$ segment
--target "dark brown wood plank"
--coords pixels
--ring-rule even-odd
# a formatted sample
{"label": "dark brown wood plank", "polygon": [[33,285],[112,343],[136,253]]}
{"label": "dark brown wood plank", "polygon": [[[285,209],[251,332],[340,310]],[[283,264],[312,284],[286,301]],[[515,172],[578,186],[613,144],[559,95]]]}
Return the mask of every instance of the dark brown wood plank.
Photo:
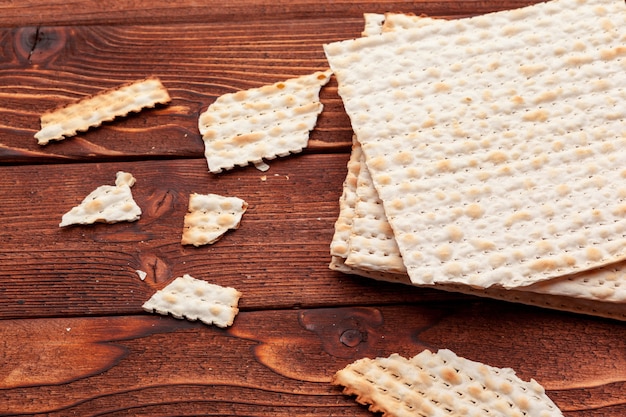
{"label": "dark brown wood plank", "polygon": [[[0,15],[14,23],[0,32],[0,97],[3,103],[0,107],[0,163],[61,162],[76,160],[112,160],[202,156],[202,142],[197,129],[197,116],[217,97],[225,93],[260,86],[328,67],[321,47],[325,43],[360,36],[363,25],[363,12],[395,10],[419,14],[444,15],[472,14],[525,5],[529,2],[506,2],[497,6],[487,2],[387,3],[383,5],[370,3],[290,4],[240,1],[224,3],[220,8],[203,7],[199,14],[195,4],[165,4],[136,8],[131,4],[112,6],[101,2],[57,3],[12,3],[0,6]],[[41,147],[33,137],[39,126],[39,115],[45,111],[120,84],[143,78],[150,75],[160,76],[174,98],[169,106],[147,111],[79,135],[74,139]],[[311,138],[309,151],[335,151],[349,147],[351,130],[333,81],[321,92],[325,109]],[[19,20],[25,9],[43,20],[36,24]],[[72,26],[49,26],[59,23],[58,18]],[[154,24],[161,19],[169,24]],[[82,11],[86,12],[85,21],[81,20]],[[151,24],[137,25],[146,20]]]}
{"label": "dark brown wood plank", "polygon": [[[322,48],[323,43],[360,36],[364,12],[402,11],[451,18],[528,5],[537,1],[349,1],[336,2],[237,0],[211,5],[190,1],[115,2],[26,0],[0,3],[0,165],[0,329],[0,415],[96,415],[371,416],[369,411],[328,383],[334,371],[363,356],[413,355],[424,349],[448,348],[465,357],[516,370],[522,378],[539,380],[567,417],[626,416],[626,323],[380,282],[329,271],[329,249],[352,132],[333,81],[321,91],[325,109],[304,153],[273,161],[267,174],[250,167],[218,175],[208,174],[196,117],[220,94],[270,83],[327,67]],[[33,138],[42,111],[146,75],[159,75],[174,97],[171,104],[111,123],[68,140],[41,148]],[[241,311],[229,330],[143,312],[140,305],[157,289],[184,273],[242,290]],[[179,240],[189,192],[212,192],[243,197],[251,204],[240,227],[211,247],[181,247]],[[97,186],[112,183],[117,170],[131,171],[138,179],[132,193],[145,213],[137,223],[58,228],[61,215]],[[140,281],[136,269],[148,271],[147,280]]]}
{"label": "dark brown wood plank", "polygon": [[[307,306],[437,299],[455,297],[442,293],[373,282],[367,279],[348,276],[329,270],[329,247],[338,213],[338,202],[346,172],[347,153],[321,155],[295,155],[270,162],[271,169],[263,174],[252,166],[216,175],[208,173],[205,160],[186,160],[137,162],[4,167],[0,183],[3,201],[0,207],[0,232],[2,273],[0,277],[0,318],[71,315],[124,314],[140,312],[142,303],[157,289],[170,280],[185,273],[224,285],[235,286],[246,294],[240,306],[245,309],[289,308],[300,305]],[[183,220],[187,207],[189,194],[194,192],[238,196],[250,204],[238,230],[230,232],[214,245],[196,248],[180,245]],[[141,219],[133,223],[103,224],[58,228],[61,216],[99,185],[113,184],[117,170],[131,172],[138,180],[132,190],[136,201],[143,211]],[[136,269],[149,273],[145,281],[139,280]]]}
{"label": "dark brown wood plank", "polygon": [[[290,23],[287,29],[277,32],[275,23],[258,22],[243,29],[238,25],[208,24],[156,26],[110,26],[22,28],[6,31],[1,34],[3,57],[0,67],[0,118],[0,163],[22,163],[48,161],[139,159],[183,157],[203,157],[203,145],[197,126],[199,114],[219,96],[226,93],[255,87],[329,68],[322,49],[322,44],[358,34],[363,23],[359,20],[339,21],[331,27],[321,20],[306,20]],[[131,115],[63,141],[40,146],[33,136],[39,128],[39,117],[43,112],[118,85],[143,78],[150,75],[159,76],[171,95],[173,101],[168,105]],[[307,152],[348,151],[352,133],[333,79],[320,93],[325,109],[311,135]]]}
{"label": "dark brown wood plank", "polygon": [[438,16],[453,16],[484,13],[519,7],[539,2],[535,0],[510,0],[497,2],[493,1],[468,0],[460,1],[446,0],[407,2],[389,0],[381,1],[362,1],[320,2],[283,0],[279,1],[259,0],[234,0],[224,1],[217,4],[204,4],[189,0],[174,2],[159,0],[148,3],[140,1],[128,2],[100,2],[93,0],[81,0],[70,2],[59,0],[46,1],[38,0],[28,0],[17,2],[3,2],[0,6],[0,27],[48,25],[119,24],[196,22],[205,23],[239,22],[243,24],[257,20],[271,21],[315,18],[325,20],[340,17],[361,17],[363,13],[370,12],[382,13],[391,11]]}
{"label": "dark brown wood plank", "polygon": [[626,388],[626,329],[617,323],[557,313],[546,314],[542,310],[489,301],[424,306],[415,304],[404,305],[245,312],[239,314],[231,328],[225,330],[166,317],[148,316],[93,318],[67,318],[0,321],[2,411],[14,414],[51,415],[222,415],[289,416],[298,415],[367,416],[372,414],[329,383],[332,374],[352,361],[364,357],[386,356],[396,352],[409,358],[425,349],[448,348],[467,358],[500,367],[511,367],[525,380],[535,378],[568,417],[618,417],[626,411],[626,402],[623,393]]}

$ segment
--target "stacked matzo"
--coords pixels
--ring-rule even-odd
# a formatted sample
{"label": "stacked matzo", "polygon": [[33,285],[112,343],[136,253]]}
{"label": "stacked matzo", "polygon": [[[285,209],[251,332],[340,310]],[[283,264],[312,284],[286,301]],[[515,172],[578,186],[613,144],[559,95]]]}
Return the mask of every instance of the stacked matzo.
{"label": "stacked matzo", "polygon": [[[626,157],[622,124],[626,101],[617,79],[626,67],[620,56],[626,53],[626,37],[619,32],[626,16],[623,2],[558,0],[521,9],[452,21],[407,17],[395,20],[402,24],[389,24],[372,14],[363,38],[324,46],[357,138],[342,198],[342,210],[331,249],[334,268],[377,278],[479,293],[505,299],[625,319],[622,263],[626,239],[624,164]],[[376,27],[387,31],[376,35]]]}

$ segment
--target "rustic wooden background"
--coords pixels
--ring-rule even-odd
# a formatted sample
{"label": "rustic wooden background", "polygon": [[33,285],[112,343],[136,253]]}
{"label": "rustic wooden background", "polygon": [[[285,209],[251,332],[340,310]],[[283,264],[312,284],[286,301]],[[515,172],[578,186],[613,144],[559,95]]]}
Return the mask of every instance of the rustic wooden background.
{"label": "rustic wooden background", "polygon": [[[208,174],[197,124],[198,115],[220,94],[267,84],[328,67],[321,47],[324,43],[360,36],[364,12],[400,11],[452,18],[527,5],[533,1],[327,1],[243,0],[215,2],[144,0],[131,1],[0,1],[0,381],[0,415],[98,415],[367,416],[371,413],[328,383],[333,372],[363,356],[414,355],[425,349],[450,348],[463,357],[517,370],[519,377],[538,380],[568,417],[626,416],[626,323],[373,281],[328,270],[330,244],[349,153],[351,130],[333,79],[320,95],[325,109],[304,153],[272,161],[266,174],[249,167],[218,175]],[[42,111],[146,75],[158,75],[173,96],[172,104],[143,112],[70,139],[40,147],[34,138]],[[234,286],[244,294],[233,327],[222,329],[142,312],[141,305],[154,291],[184,273],[222,285]],[[181,247],[179,240],[188,197],[191,192],[237,195],[251,204],[239,229],[210,247]],[[59,229],[60,216],[100,184],[112,184],[118,170],[130,171],[138,180],[132,191],[144,214],[139,222]],[[145,282],[138,279],[136,269],[149,272]]]}

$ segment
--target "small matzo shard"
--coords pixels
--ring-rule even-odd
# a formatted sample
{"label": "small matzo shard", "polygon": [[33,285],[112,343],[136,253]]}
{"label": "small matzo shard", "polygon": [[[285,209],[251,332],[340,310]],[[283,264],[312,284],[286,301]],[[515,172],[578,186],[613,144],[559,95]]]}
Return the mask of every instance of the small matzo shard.
{"label": "small matzo shard", "polygon": [[248,206],[244,200],[236,197],[227,197],[214,194],[203,195],[194,193],[190,195],[188,212],[185,216],[183,233],[181,243],[184,245],[190,245],[199,246],[207,244],[212,244],[222,237],[228,230],[238,228],[240,224],[242,217]]}
{"label": "small matzo shard", "polygon": [[357,395],[357,402],[368,405],[372,412],[381,412],[386,417],[409,417],[422,416],[435,417],[458,416],[482,416],[515,417],[527,416],[540,417],[553,417],[562,416],[561,411],[545,393],[544,388],[532,378],[529,382],[521,380],[511,368],[497,368],[463,358],[446,349],[441,349],[435,355],[427,349],[409,360],[395,353],[386,358],[380,357],[375,359],[363,358],[349,365],[335,374],[332,384],[344,386],[344,394]]}
{"label": "small matzo shard", "polygon": [[208,325],[215,325],[219,327],[227,327],[232,325],[235,317],[238,313],[238,302],[241,296],[240,292],[234,288],[221,286],[197,279],[185,273],[184,277],[177,278],[161,290],[157,291],[150,299],[143,304],[142,308],[146,311],[151,313],[155,312],[164,315],[170,314],[177,319],[186,319],[192,321],[199,320]]}
{"label": "small matzo shard", "polygon": [[150,77],[145,79],[100,92],[94,95],[45,113],[41,117],[41,130],[36,133],[35,137],[40,145],[45,145],[51,141],[58,141],[75,135],[79,132],[85,131],[92,127],[96,127],[107,121],[111,121],[117,117],[125,116],[129,113],[139,111],[144,108],[151,108],[158,104],[165,104],[171,101],[169,94],[158,78]]}
{"label": "small matzo shard", "polygon": [[210,172],[215,173],[252,163],[266,170],[263,159],[270,159],[299,152],[307,146],[310,131],[314,129],[319,113],[324,109],[319,100],[319,90],[330,80],[331,71],[323,71],[257,88],[226,94],[218,98],[199,118],[199,129],[205,143],[205,154]]}
{"label": "small matzo shard", "polygon": [[115,186],[105,185],[98,187],[86,197],[81,203],[62,216],[62,220],[59,226],[62,227],[74,224],[90,224],[98,222],[113,223],[125,221],[133,222],[139,219],[141,214],[141,210],[132,197],[131,187],[135,184],[135,178],[129,173],[120,171],[116,175],[116,179]]}

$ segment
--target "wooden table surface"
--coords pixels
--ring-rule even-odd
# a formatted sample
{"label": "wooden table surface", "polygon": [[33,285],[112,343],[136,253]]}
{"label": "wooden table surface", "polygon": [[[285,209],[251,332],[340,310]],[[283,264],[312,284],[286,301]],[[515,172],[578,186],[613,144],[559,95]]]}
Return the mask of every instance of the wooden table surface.
{"label": "wooden table surface", "polygon": [[[271,161],[269,171],[263,174],[252,166],[217,175],[208,173],[197,125],[198,115],[221,94],[266,84],[328,68],[321,45],[359,36],[363,26],[362,13],[391,11],[454,17],[529,5],[533,1],[342,1],[226,0],[219,2],[140,0],[130,2],[25,0],[0,3],[0,414],[65,416],[182,415],[283,416],[367,416],[373,414],[329,383],[332,373],[357,359],[399,353],[408,357],[427,349],[447,348],[466,358],[516,370],[521,378],[538,380],[567,417],[626,416],[626,323],[370,280],[329,270],[329,249],[349,153],[351,128],[340,101],[334,77],[320,94],[325,107],[304,153]],[[41,112],[103,89],[150,75],[159,76],[172,96],[172,102],[60,142],[39,146],[34,138]],[[140,307],[154,291],[184,273],[243,292],[235,324],[227,329],[146,313]],[[210,247],[183,247],[180,243],[183,215],[191,192],[236,195],[250,203],[240,228]],[[132,193],[144,212],[138,222],[59,228],[60,216],[99,185],[112,184],[118,170],[129,171],[138,179]],[[148,272],[143,282],[135,270]]]}

